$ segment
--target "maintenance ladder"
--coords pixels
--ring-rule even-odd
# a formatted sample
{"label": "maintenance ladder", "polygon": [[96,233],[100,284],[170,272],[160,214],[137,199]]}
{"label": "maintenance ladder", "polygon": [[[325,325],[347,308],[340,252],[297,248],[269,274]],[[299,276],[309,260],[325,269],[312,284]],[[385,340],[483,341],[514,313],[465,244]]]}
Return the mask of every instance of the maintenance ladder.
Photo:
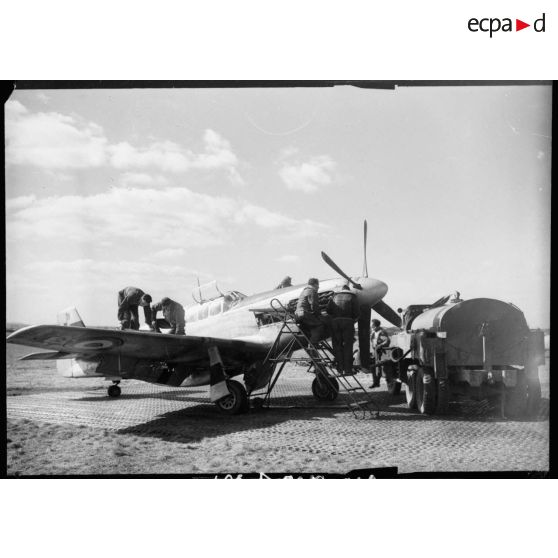
{"label": "maintenance ladder", "polygon": [[[276,321],[281,320],[282,324],[278,333],[262,364],[263,369],[273,367],[267,386],[250,394],[250,397],[264,396],[260,402],[261,406],[269,407],[271,394],[285,366],[289,362],[301,363],[307,365],[307,371],[316,374],[312,386],[313,395],[318,399],[333,401],[341,391],[345,393],[350,401],[346,405],[357,419],[379,417],[379,407],[359,380],[353,375],[343,375],[338,372],[334,360],[332,347],[324,339],[316,344],[312,343],[306,334],[297,326],[294,314],[277,299],[272,299],[271,304],[271,310],[262,314]],[[303,350],[306,356],[300,357],[294,357],[293,352]],[[284,342],[284,337],[288,335],[288,341]]]}

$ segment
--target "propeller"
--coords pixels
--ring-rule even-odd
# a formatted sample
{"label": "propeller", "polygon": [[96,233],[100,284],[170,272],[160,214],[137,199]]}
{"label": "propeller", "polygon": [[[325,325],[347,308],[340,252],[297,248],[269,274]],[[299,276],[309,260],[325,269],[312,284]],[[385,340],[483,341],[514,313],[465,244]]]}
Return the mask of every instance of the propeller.
{"label": "propeller", "polygon": [[380,299],[373,307],[374,311],[384,318],[385,320],[398,327],[401,327],[402,321],[400,315],[396,312],[387,304]]}
{"label": "propeller", "polygon": [[322,251],[321,255],[326,264],[327,264],[339,274],[352,284],[357,290],[362,290],[362,286],[353,280],[344,272],[341,269],[326,253]]}
{"label": "propeller", "polygon": [[367,278],[368,276],[367,261],[367,221],[365,218],[364,223],[364,250],[363,277]]}

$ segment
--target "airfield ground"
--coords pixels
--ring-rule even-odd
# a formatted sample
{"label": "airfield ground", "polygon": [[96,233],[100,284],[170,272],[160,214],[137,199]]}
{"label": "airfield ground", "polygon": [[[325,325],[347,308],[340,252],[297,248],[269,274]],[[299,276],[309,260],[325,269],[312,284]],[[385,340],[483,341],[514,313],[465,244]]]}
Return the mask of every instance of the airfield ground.
{"label": "airfield ground", "polygon": [[[107,381],[92,378],[77,380],[58,377],[54,362],[18,361],[19,357],[33,351],[24,347],[7,345],[7,475],[49,475],[190,474],[236,472],[280,473],[288,472],[345,473],[353,469],[396,465],[400,473],[454,471],[547,471],[549,466],[549,365],[540,368],[543,398],[538,416],[518,421],[500,419],[497,402],[461,400],[450,404],[450,413],[444,417],[425,417],[406,408],[403,396],[391,397],[384,388],[374,391],[374,398],[383,408],[380,419],[356,420],[342,403],[319,404],[310,393],[311,375],[296,367],[284,372],[269,410],[236,416],[224,416],[209,402],[207,388],[186,390],[131,381],[121,383],[123,394],[118,400],[106,397]],[[363,383],[370,384],[369,377],[363,377]]]}

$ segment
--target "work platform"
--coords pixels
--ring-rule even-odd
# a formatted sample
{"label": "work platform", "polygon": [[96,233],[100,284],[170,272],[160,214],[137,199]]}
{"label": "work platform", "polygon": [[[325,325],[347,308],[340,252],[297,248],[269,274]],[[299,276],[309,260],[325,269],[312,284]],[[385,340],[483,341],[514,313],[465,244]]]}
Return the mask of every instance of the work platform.
{"label": "work platform", "polygon": [[356,418],[360,419],[380,417],[380,409],[377,403],[372,399],[371,394],[354,374],[347,375],[338,372],[331,346],[325,339],[313,344],[305,332],[298,325],[293,311],[285,306],[277,299],[272,299],[271,309],[261,313],[265,319],[281,324],[279,331],[262,364],[262,369],[270,369],[269,380],[266,386],[247,393],[254,407],[269,407],[272,392],[286,365],[292,363],[304,366],[308,372],[315,376],[312,382],[312,393],[316,399],[324,401],[335,401],[340,393],[345,394],[347,401],[346,405]]}

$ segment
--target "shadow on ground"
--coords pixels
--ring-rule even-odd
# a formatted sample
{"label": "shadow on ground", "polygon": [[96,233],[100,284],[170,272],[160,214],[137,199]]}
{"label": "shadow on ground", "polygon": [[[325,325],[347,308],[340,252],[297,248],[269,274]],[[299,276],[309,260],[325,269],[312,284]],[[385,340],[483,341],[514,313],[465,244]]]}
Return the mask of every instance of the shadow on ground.
{"label": "shadow on ground", "polygon": [[[247,431],[254,431],[266,428],[292,420],[313,422],[326,417],[333,417],[340,409],[298,409],[293,413],[292,409],[282,408],[254,411],[243,415],[225,416],[211,403],[190,408],[167,413],[145,423],[118,430],[118,434],[132,434],[136,436],[154,437],[161,440],[182,443],[194,443],[209,438]],[[309,423],[308,428],[313,428]]]}
{"label": "shadow on ground", "polygon": [[[215,405],[207,403],[207,399],[201,404],[177,411],[168,412],[144,423],[118,430],[118,433],[157,438],[162,440],[183,443],[194,443],[208,438],[222,436],[233,433],[263,429],[292,420],[308,422],[308,432],[312,430],[312,422],[325,418],[334,418],[346,421],[357,421],[345,406],[318,402],[311,397],[303,396],[284,397],[283,405],[279,405],[280,401],[275,400],[269,409],[251,409],[248,414],[230,416],[222,414]],[[487,401],[464,401],[450,404],[449,414],[442,416],[427,416],[402,406],[403,399],[386,394],[376,394],[375,400],[381,407],[380,418],[365,418],[363,421],[407,421],[422,422],[426,421],[463,422],[511,422],[500,417],[498,405],[494,405]],[[514,420],[514,422],[535,422],[548,420],[549,399],[543,399],[539,413],[536,417]],[[197,401],[196,399],[184,396],[184,400]],[[157,396],[164,397],[164,391]]]}

